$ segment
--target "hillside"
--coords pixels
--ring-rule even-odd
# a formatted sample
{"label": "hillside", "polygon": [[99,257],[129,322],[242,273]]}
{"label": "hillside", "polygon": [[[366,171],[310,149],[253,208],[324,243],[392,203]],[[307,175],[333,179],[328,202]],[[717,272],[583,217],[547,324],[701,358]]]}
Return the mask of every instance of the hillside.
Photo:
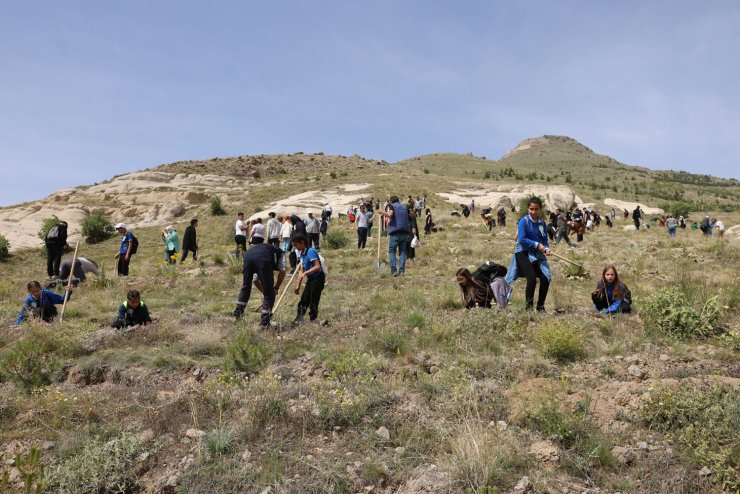
{"label": "hillside", "polygon": [[[517,281],[509,308],[463,310],[455,273],[461,267],[475,268],[486,259],[508,266],[513,253],[516,215],[510,212],[506,226],[487,231],[477,214],[464,218],[449,215],[461,200],[475,199],[478,208],[536,192],[551,202],[596,202],[599,209],[612,191],[578,181],[617,185],[617,198],[658,206],[664,199],[647,195],[656,172],[613,163],[569,176],[539,163],[511,165],[539,144],[495,161],[466,155],[434,154],[390,164],[365,159],[304,155],[183,162],[115,177],[103,183],[61,191],[41,201],[0,210],[0,227],[13,226],[9,214],[45,216],[104,208],[113,221],[129,221],[141,243],[127,279],[114,276],[114,257],[120,238],[80,247],[81,254],[100,263],[102,273],[74,291],[62,322],[13,324],[31,279],[45,279],[45,259],[37,249],[16,249],[0,265],[0,492],[22,492],[22,471],[33,487],[43,470],[47,493],[374,493],[378,494],[483,493],[675,494],[736,492],[740,486],[738,421],[740,405],[740,245],[737,234],[724,242],[687,229],[671,239],[661,227],[628,232],[630,221],[617,217],[611,230],[602,225],[572,249],[562,243],[553,249],[583,269],[551,257],[552,282],[544,314],[524,311],[524,280]],[[291,329],[298,296],[287,292],[268,332],[257,329],[259,294],[254,289],[244,319],[237,323],[231,315],[241,283],[241,261],[233,253],[234,213],[265,217],[268,210],[297,214],[331,201],[337,214],[361,197],[383,197],[425,194],[439,231],[425,237],[402,278],[375,271],[377,231],[364,251],[355,248],[355,231],[345,218],[334,218],[321,249],[329,270],[317,321]],[[605,264],[614,263],[633,296],[634,313],[609,316],[594,312],[590,296]],[[190,217],[199,217],[199,261],[171,267],[163,263],[162,222],[175,223],[181,233]],[[139,289],[156,322],[124,333],[108,327],[129,289]],[[714,206],[722,199],[714,191],[737,195],[737,184],[712,178],[710,186],[687,182],[705,180],[692,175],[678,185]],[[740,223],[740,211],[721,212],[714,209],[692,210],[692,215],[717,214],[729,228]],[[229,214],[212,217],[207,200],[218,194]],[[606,181],[599,172],[613,168],[634,180]],[[638,196],[621,193],[625,182],[641,184]],[[382,262],[388,263],[388,238],[380,237]],[[597,160],[584,145],[576,148],[585,160]],[[561,157],[573,143],[557,141]]]}

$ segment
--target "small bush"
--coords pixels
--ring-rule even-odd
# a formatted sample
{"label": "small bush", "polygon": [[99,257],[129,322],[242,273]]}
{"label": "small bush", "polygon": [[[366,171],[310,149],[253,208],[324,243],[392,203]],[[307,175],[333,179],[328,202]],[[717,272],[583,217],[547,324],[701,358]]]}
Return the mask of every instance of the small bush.
{"label": "small bush", "polygon": [[137,434],[123,433],[113,438],[96,437],[82,443],[81,450],[66,458],[55,458],[49,467],[48,486],[49,492],[99,493],[116,493],[135,492],[139,486],[136,464],[137,459],[144,450],[143,443]]}
{"label": "small bush", "polygon": [[429,174],[430,172],[431,171],[427,168],[424,168],[423,171],[424,174]]}
{"label": "small bush", "polygon": [[53,378],[62,367],[52,352],[53,348],[48,340],[31,337],[19,341],[0,358],[0,372],[28,391],[51,384]]}
{"label": "small bush", "polygon": [[349,239],[347,235],[344,230],[338,229],[333,229],[328,231],[324,243],[329,249],[340,249],[346,247],[349,243]]}
{"label": "small bush", "polygon": [[262,342],[255,340],[253,341],[251,333],[247,331],[242,331],[236,337],[232,343],[227,346],[224,366],[226,371],[231,371],[244,372],[251,375],[257,373],[265,367],[271,355],[269,349]]}
{"label": "small bush", "polygon": [[376,333],[371,336],[368,343],[373,350],[381,352],[391,356],[397,356],[406,355],[410,352],[409,347],[408,338],[406,335],[396,331],[387,331],[389,332]]}
{"label": "small bush", "polygon": [[337,178],[337,176],[336,172],[332,172],[334,171],[330,172],[330,177],[333,179]]}
{"label": "small bush", "polygon": [[662,288],[645,299],[642,312],[644,316],[646,329],[655,330],[680,338],[690,338],[694,337],[701,338],[707,337],[717,332],[717,325],[721,310],[717,296],[710,297],[698,308],[693,305],[685,293],[677,287]]}
{"label": "small bush", "polygon": [[550,322],[541,326],[535,338],[535,341],[543,353],[547,356],[561,363],[566,362],[574,361],[585,355],[584,344],[584,338],[581,333],[572,327],[560,322]]}
{"label": "small bush", "polygon": [[491,173],[490,171],[486,171],[484,174],[484,179],[490,179],[491,177]]}
{"label": "small bush", "polygon": [[227,214],[226,210],[223,207],[219,196],[213,196],[210,200],[210,211],[213,216],[219,216]]}
{"label": "small bush", "polygon": [[221,428],[214,429],[205,434],[205,443],[212,455],[220,456],[224,454],[232,452],[235,448],[234,433],[229,428],[220,427]]}
{"label": "small bush", "polygon": [[540,212],[540,216],[544,218],[544,210],[545,200],[541,197],[537,196],[533,194],[529,196],[521,198],[517,203],[516,212],[521,216],[527,215],[529,201],[533,198],[538,197],[542,201],[543,207],[543,211]]}
{"label": "small bush", "polygon": [[416,327],[420,328],[424,327],[425,323],[425,319],[423,314],[419,312],[411,312],[406,316],[405,321],[406,325],[412,328]]}
{"label": "small bush", "polygon": [[115,232],[112,224],[104,214],[103,211],[97,210],[88,216],[82,221],[81,232],[87,243],[93,244],[102,242],[112,237]]}
{"label": "small bush", "polygon": [[49,218],[45,218],[42,222],[41,227],[38,232],[38,235],[41,240],[45,240],[47,234],[52,227],[60,223],[62,221],[55,215]]}
{"label": "small bush", "polygon": [[688,464],[698,468],[708,466],[713,472],[712,479],[719,484],[728,492],[740,492],[740,477],[737,467],[740,462],[740,444],[737,433],[740,414],[740,396],[735,388],[729,385],[719,385],[709,390],[695,390],[682,387],[658,387],[652,390],[644,400],[639,413],[643,425],[667,434],[676,441],[684,459]]}
{"label": "small bush", "polygon": [[4,236],[0,234],[0,260],[3,260],[7,258],[9,254],[10,243],[5,236]]}
{"label": "small bush", "polygon": [[369,378],[378,367],[378,364],[372,356],[366,353],[354,352],[345,352],[343,353],[333,353],[327,362],[327,366],[331,371],[332,377],[337,380],[341,380],[348,377],[355,378],[363,377]]}

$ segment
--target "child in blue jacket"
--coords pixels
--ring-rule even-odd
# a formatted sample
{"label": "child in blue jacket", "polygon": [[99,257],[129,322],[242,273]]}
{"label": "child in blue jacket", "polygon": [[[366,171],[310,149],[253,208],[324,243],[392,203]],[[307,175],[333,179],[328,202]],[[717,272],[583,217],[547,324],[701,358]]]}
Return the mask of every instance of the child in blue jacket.
{"label": "child in blue jacket", "polygon": [[603,269],[601,279],[597,284],[596,290],[592,294],[592,300],[594,304],[594,308],[605,314],[622,313],[631,313],[631,293],[625,284],[620,281],[616,268],[612,265],[608,265]]}
{"label": "child in blue jacket", "polygon": [[[64,296],[58,294],[48,289],[42,288],[38,281],[30,281],[27,286],[29,293],[15,322],[16,325],[21,323],[30,316],[36,318],[41,318],[44,322],[51,323],[58,312],[55,304],[64,304]],[[68,298],[71,297],[72,287],[68,286],[65,290],[69,293]]]}

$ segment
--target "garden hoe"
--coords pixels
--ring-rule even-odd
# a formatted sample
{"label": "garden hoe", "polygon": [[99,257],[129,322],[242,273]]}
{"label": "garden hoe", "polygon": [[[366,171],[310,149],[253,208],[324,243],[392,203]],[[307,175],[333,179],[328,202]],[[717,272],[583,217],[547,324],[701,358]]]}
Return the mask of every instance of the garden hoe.
{"label": "garden hoe", "polygon": [[67,286],[65,292],[64,299],[60,316],[59,320],[60,324],[62,323],[69,295],[69,291],[72,287],[72,280],[74,273],[75,269],[74,269],[77,258],[77,254],[79,245],[79,239],[76,244],[71,266],[70,274],[69,274]]}

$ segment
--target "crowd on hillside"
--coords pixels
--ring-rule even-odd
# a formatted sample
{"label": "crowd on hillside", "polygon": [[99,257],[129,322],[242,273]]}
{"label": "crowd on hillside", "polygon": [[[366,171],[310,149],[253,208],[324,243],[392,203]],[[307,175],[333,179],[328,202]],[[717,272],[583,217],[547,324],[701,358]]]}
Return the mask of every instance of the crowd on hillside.
{"label": "crowd on hillside", "polygon": [[[319,246],[325,241],[333,215],[332,205],[326,203],[317,218],[309,209],[302,218],[296,214],[279,216],[274,212],[246,221],[243,213],[238,213],[234,225],[235,254],[242,259],[243,279],[233,316],[241,320],[253,286],[261,292],[263,300],[260,310],[260,326],[269,327],[276,302],[276,294],[288,274],[295,278],[294,293],[303,292],[297,306],[294,324],[299,324],[307,312],[310,320],[316,320],[328,270]],[[564,241],[572,247],[571,234],[581,243],[586,232],[594,231],[603,223],[612,228],[618,214],[614,208],[603,217],[594,210],[573,207],[567,210],[544,211],[542,201],[534,196],[528,203],[526,213],[518,220],[514,254],[508,268],[488,261],[472,273],[464,268],[455,272],[465,307],[507,307],[511,299],[513,282],[520,277],[526,280],[524,307],[544,312],[551,276],[547,258],[552,254],[548,243]],[[393,195],[381,205],[380,199],[360,200],[337,217],[348,220],[356,232],[358,249],[365,249],[373,238],[375,222],[379,257],[381,237],[388,237],[388,254],[391,276],[404,276],[408,259],[414,259],[421,243],[419,221],[424,218],[423,234],[428,235],[437,230],[425,195],[409,196],[405,202]],[[62,260],[62,253],[67,243],[67,222],[61,221],[48,230],[45,238],[48,280],[44,288],[37,280],[28,283],[29,294],[17,319],[17,325],[32,315],[50,323],[58,315],[56,305],[66,304],[75,286],[85,281],[87,273],[99,274],[96,262],[79,256]],[[619,213],[625,221],[631,217],[637,231],[650,228],[652,222],[665,229],[674,238],[678,229],[700,230],[707,237],[724,237],[724,222],[706,215],[701,221],[687,224],[687,218],[670,214],[647,219],[639,204],[631,213],[625,209]],[[606,313],[629,312],[631,303],[630,291],[619,279],[616,268],[612,265],[605,267],[593,298],[595,308]],[[169,225],[161,231],[164,259],[167,264],[183,264],[191,253],[193,261],[198,261],[197,219],[192,219],[181,240],[175,226]],[[152,322],[147,307],[136,290],[132,290],[120,306],[113,327],[120,328]],[[128,276],[131,258],[138,252],[138,240],[123,222],[114,226],[121,239],[116,255],[116,271],[119,276]],[[484,225],[489,230],[506,226],[507,208],[486,207],[479,212]],[[470,204],[461,204],[462,215],[467,218],[477,209],[473,199]],[[63,297],[50,289],[60,284],[66,289]]]}

